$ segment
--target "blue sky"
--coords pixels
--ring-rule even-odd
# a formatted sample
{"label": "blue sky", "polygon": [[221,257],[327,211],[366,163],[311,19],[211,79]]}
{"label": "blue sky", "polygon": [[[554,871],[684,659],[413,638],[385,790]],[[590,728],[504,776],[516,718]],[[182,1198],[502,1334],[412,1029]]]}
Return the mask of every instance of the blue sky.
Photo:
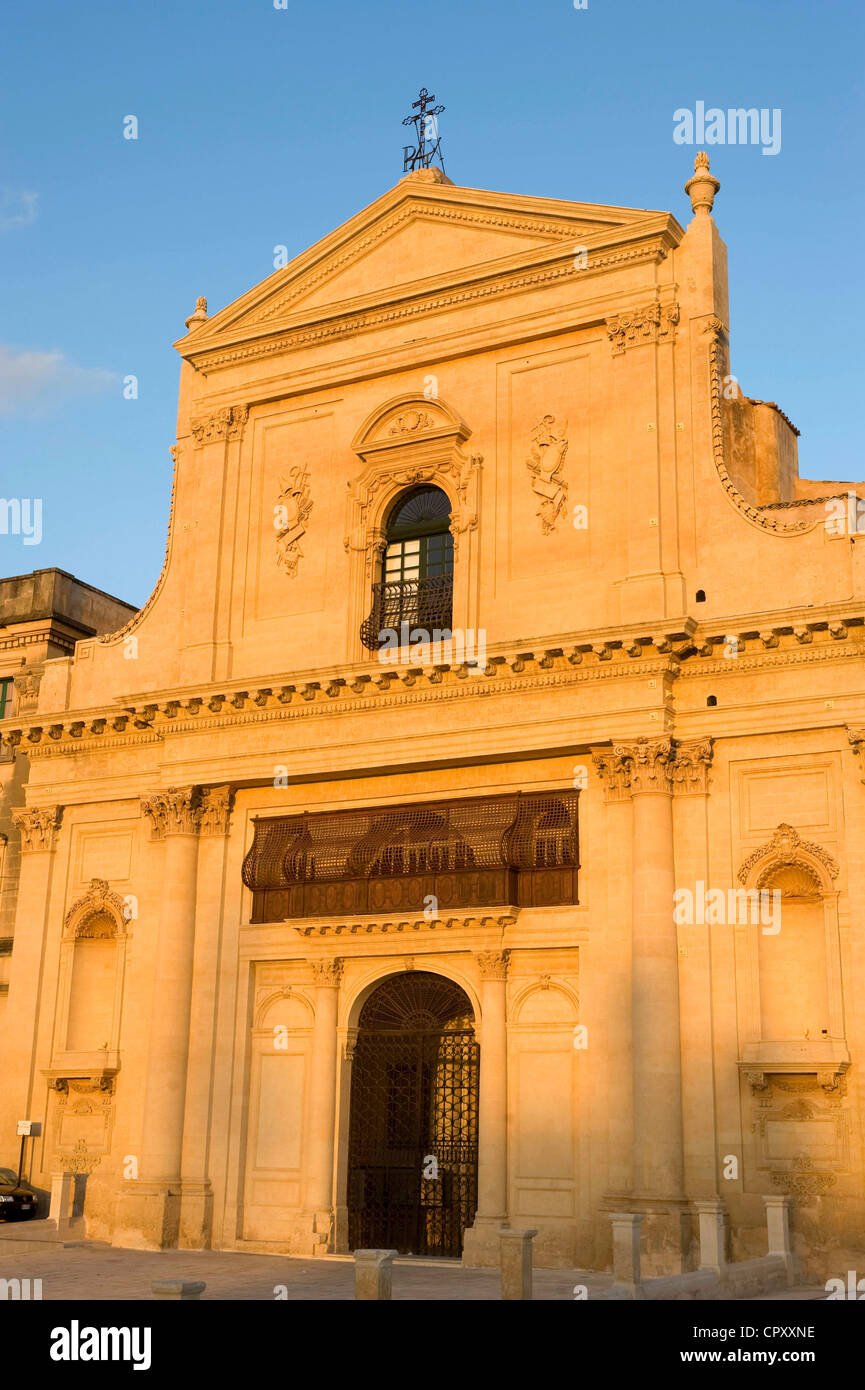
{"label": "blue sky", "polygon": [[[402,176],[403,117],[423,84],[447,107],[439,122],[448,174],[459,184],[552,197],[669,209],[684,223],[691,214],[683,189],[695,150],[673,143],[673,111],[696,106],[781,108],[781,153],[766,157],[757,146],[722,145],[708,151],[722,186],[714,211],[730,257],[732,367],[747,394],[779,403],[800,429],[800,471],[808,477],[862,478],[860,346],[864,7],[856,0],[735,0],[720,6],[697,0],[591,0],[579,11],[570,0],[443,0],[422,7],[377,0],[366,3],[254,0],[83,0],[7,6],[0,50],[0,495],[44,498],[42,542],[0,534],[0,573],[12,574],[56,564],[134,603],[144,602],[161,568],[167,521],[179,358],[172,346],[201,293],[214,313],[270,273],[275,244],[297,254],[378,196]],[[138,400],[123,400],[122,378],[138,376]],[[123,117],[138,116],[139,140],[123,139]]]}

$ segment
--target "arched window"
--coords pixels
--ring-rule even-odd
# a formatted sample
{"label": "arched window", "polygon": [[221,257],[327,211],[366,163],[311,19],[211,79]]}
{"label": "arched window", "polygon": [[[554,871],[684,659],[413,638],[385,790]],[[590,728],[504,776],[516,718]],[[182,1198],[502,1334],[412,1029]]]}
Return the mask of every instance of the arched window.
{"label": "arched window", "polygon": [[431,641],[435,630],[449,633],[452,618],[453,542],[450,526],[452,505],[444,490],[432,485],[421,485],[404,492],[396,501],[389,514],[385,530],[385,547],[380,580],[374,585],[373,609],[360,630],[364,645],[371,650],[379,650],[394,634],[401,645],[411,640],[414,629],[422,629]]}

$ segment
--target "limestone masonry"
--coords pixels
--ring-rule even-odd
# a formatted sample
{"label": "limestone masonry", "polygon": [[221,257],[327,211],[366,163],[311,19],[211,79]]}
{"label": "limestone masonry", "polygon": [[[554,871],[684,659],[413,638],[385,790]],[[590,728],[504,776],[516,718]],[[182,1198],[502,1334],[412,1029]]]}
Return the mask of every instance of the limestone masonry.
{"label": "limestone masonry", "polygon": [[701,154],[686,186],[693,214],[685,230],[671,213],[457,188],[439,169],[419,169],[317,244],[212,317],[201,298],[176,346],[182,362],[166,562],[151,597],[138,613],[94,590],[60,642],[21,659],[24,636],[45,618],[10,592],[3,622],[17,678],[3,718],[4,936],[11,946],[8,996],[0,995],[0,1164],[17,1164],[16,1120],[40,1120],[29,1177],[41,1190],[68,1193],[71,1172],[87,1234],[119,1245],[319,1254],[365,1248],[464,1258],[465,1264],[498,1265],[500,1226],[532,1229],[535,1265],[611,1270],[634,1236],[648,1275],[694,1271],[712,1228],[718,1263],[762,1256],[789,1207],[795,1254],[812,1280],[861,1269],[865,1248],[862,1061],[865,1048],[865,724],[865,575],[856,483],[800,480],[796,430],[779,406],[746,396],[731,372],[726,251],[711,214],[718,183]]}

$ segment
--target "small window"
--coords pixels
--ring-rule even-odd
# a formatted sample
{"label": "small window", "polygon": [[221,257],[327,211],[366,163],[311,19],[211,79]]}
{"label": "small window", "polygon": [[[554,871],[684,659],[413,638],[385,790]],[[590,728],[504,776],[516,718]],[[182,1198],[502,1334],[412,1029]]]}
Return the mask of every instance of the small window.
{"label": "small window", "polygon": [[717,706],[717,697],[714,695],[710,695],[707,699],[706,703],[708,707],[713,707]]}
{"label": "small window", "polygon": [[706,601],[706,595],[704,590],[698,589],[696,593],[695,600],[696,602],[701,603]]}
{"label": "small window", "polygon": [[6,717],[7,711],[11,713],[11,702],[13,682],[11,678],[0,679],[0,719]]}

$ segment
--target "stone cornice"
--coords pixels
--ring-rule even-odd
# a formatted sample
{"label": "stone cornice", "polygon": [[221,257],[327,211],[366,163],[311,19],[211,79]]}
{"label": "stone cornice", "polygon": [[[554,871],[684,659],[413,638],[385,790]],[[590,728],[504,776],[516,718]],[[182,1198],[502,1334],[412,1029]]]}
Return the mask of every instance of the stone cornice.
{"label": "stone cornice", "polygon": [[387,934],[403,934],[409,932],[458,929],[480,927],[504,930],[517,924],[518,909],[508,910],[503,909],[496,912],[474,913],[428,919],[423,917],[376,919],[360,918],[354,921],[307,924],[294,928],[303,937],[316,936]]}
{"label": "stone cornice", "polygon": [[[276,680],[269,686],[207,688],[196,694],[159,692],[119,714],[117,707],[65,712],[61,720],[43,713],[2,730],[3,745],[25,752],[32,759],[155,742],[193,731],[418,704],[434,701],[517,694],[525,691],[567,687],[595,681],[655,677],[662,681],[727,675],[763,669],[865,658],[865,632],[859,642],[851,636],[865,621],[862,616],[820,617],[810,609],[808,623],[794,629],[790,624],[756,631],[753,625],[725,635],[716,623],[705,637],[690,618],[679,630],[626,636],[598,633],[591,639],[568,640],[564,647],[504,653],[491,651],[485,669],[462,663],[421,666],[411,663],[310,673],[287,685]],[[736,659],[713,656],[736,634],[739,645]]]}
{"label": "stone cornice", "polygon": [[59,646],[70,652],[74,650],[76,643],[80,638],[80,634],[72,636],[60,631],[56,625],[52,623],[48,626],[34,630],[16,630],[11,632],[7,631],[0,639],[0,651],[7,650],[13,650],[30,646],[48,644]]}
{"label": "stone cornice", "polygon": [[[623,265],[658,262],[664,259],[672,242],[668,236],[656,235],[647,238],[640,244],[615,250],[589,249],[585,265],[575,268],[572,249],[544,248],[546,263],[508,272],[498,271],[477,275],[469,282],[450,288],[426,293],[416,291],[383,306],[378,294],[375,305],[355,310],[339,309],[321,312],[319,318],[261,336],[244,337],[239,341],[218,346],[199,344],[188,356],[197,369],[206,372],[244,362],[257,360],[347,336],[425,314],[444,311],[456,306],[548,286],[563,281],[588,278]],[[594,311],[585,325],[575,322],[575,328],[591,326],[600,320]]]}

